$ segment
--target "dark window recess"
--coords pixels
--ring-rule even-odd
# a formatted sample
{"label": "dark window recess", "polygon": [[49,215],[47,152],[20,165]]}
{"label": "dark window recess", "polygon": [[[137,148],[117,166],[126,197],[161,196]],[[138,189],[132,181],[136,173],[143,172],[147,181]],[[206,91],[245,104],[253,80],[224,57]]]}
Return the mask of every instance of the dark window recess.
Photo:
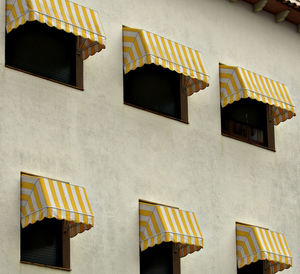
{"label": "dark window recess", "polygon": [[187,97],[181,90],[181,75],[175,72],[153,64],[145,65],[134,70],[124,75],[124,102],[131,105],[159,114],[179,120],[187,122]]}
{"label": "dark window recess", "polygon": [[271,107],[267,104],[250,99],[243,99],[228,105],[221,110],[222,133],[227,136],[252,144],[265,147],[275,151],[274,132],[274,125],[273,120],[271,117]]}
{"label": "dark window recess", "polygon": [[149,248],[142,252],[140,252],[140,274],[180,274],[180,261],[179,254],[176,250],[176,244],[171,242],[165,243]]}
{"label": "dark window recess", "polygon": [[264,274],[264,261],[258,260],[260,261],[258,261],[254,263],[249,264],[251,265],[246,265],[243,267],[239,269],[238,268],[237,274]]}
{"label": "dark window recess", "polygon": [[70,241],[68,236],[64,231],[65,222],[61,220],[53,219],[48,219],[46,218],[41,221],[29,225],[21,230],[21,261],[51,266],[70,268]]}
{"label": "dark window recess", "polygon": [[6,66],[20,70],[31,74],[40,76],[44,78],[67,84],[75,87],[82,88],[82,67],[83,65],[79,55],[76,55],[76,49],[78,42],[78,38],[74,35],[38,22],[28,22],[23,25],[13,30],[8,34],[6,34],[6,43],[5,60]]}

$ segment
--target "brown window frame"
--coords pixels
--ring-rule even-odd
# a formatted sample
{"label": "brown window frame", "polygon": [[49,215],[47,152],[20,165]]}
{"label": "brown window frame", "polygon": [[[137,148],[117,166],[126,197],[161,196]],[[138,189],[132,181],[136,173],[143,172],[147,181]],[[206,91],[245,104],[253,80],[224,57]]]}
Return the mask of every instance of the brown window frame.
{"label": "brown window frame", "polygon": [[62,259],[61,257],[62,265],[63,266],[57,266],[49,265],[41,263],[33,262],[28,261],[20,260],[21,263],[50,268],[55,269],[63,270],[67,271],[71,271],[70,260],[70,238],[68,234],[68,222],[64,220],[63,221],[63,222],[61,234],[61,253]]}
{"label": "brown window frame", "polygon": [[[133,103],[126,102],[125,97],[126,96],[123,96],[123,99],[124,104],[139,109],[161,116],[177,121],[182,122],[186,124],[189,124],[188,117],[188,102],[187,95],[184,89],[184,82],[183,75],[180,75],[180,85],[179,89],[180,95],[180,114],[181,118],[177,118],[170,115],[165,114],[158,111],[152,110],[145,107],[143,107]],[[126,74],[123,73],[123,95],[126,93],[125,92],[125,80]]]}
{"label": "brown window frame", "polygon": [[[223,136],[231,138],[253,145],[270,150],[274,152],[276,151],[275,148],[274,122],[274,120],[272,116],[272,106],[265,104],[266,106],[265,118],[266,120],[266,140],[267,145],[265,145],[259,142],[260,141],[255,141],[250,139],[250,133],[252,129],[256,128],[248,124],[245,124],[233,121],[234,120],[229,120],[229,129],[227,130],[223,129],[222,125],[224,118],[222,115],[222,107],[221,110],[221,131]],[[242,125],[246,127],[246,136],[242,136],[238,134],[234,133],[233,129],[235,124],[239,124]]]}
{"label": "brown window frame", "polygon": [[[76,72],[76,85],[73,85],[57,80],[31,72],[25,70],[11,65],[6,64],[6,60],[5,63],[5,67],[11,69],[37,77],[43,79],[56,83],[73,88],[83,91],[84,90],[83,81],[83,61],[81,57],[81,52],[82,38],[80,37],[76,37],[76,62],[75,66]],[[5,38],[6,40],[6,35],[8,35],[6,31],[5,33]]]}

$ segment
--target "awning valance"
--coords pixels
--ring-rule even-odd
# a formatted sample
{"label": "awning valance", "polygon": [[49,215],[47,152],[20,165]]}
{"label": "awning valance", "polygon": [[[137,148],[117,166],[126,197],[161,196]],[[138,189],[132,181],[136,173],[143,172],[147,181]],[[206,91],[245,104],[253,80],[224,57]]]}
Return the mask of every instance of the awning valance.
{"label": "awning valance", "polygon": [[244,266],[258,261],[259,260],[264,260],[268,261],[268,273],[273,274],[279,271],[290,268],[292,265],[292,257],[284,235],[280,233],[272,231],[268,229],[250,225],[246,225],[237,223],[236,225],[237,257],[238,268],[242,268]]}
{"label": "awning valance", "polygon": [[139,223],[140,245],[141,251],[143,251],[150,247],[163,242],[172,242],[180,244],[180,257],[183,257],[190,253],[200,250],[203,246],[203,239],[201,231],[194,212],[184,211],[177,208],[141,202],[139,204]]}
{"label": "awning valance", "polygon": [[225,106],[243,98],[250,98],[273,106],[273,110],[274,124],[277,125],[282,122],[295,116],[295,108],[288,90],[287,86],[283,84],[263,76],[240,67],[234,66],[220,65],[220,77],[221,99],[221,103],[222,107],[227,107]]}
{"label": "awning valance", "polygon": [[127,27],[123,27],[123,46],[124,70],[125,74],[132,70],[136,69],[137,67],[141,67],[145,64],[156,64],[186,76],[186,80],[185,82],[187,95],[190,95],[198,91],[207,87],[209,78],[202,58],[200,52],[150,32],[140,29],[135,29]]}
{"label": "awning valance", "polygon": [[21,179],[21,224],[23,228],[30,224],[34,224],[36,221],[40,221],[45,218],[54,218],[68,221],[69,227],[69,236],[73,237],[79,233],[90,229],[94,224],[94,216],[84,187],[72,185],[68,183],[54,180],[48,178],[26,174],[22,174]]}
{"label": "awning valance", "polygon": [[105,42],[106,40],[98,12],[67,0],[6,0],[6,28],[8,33],[12,30],[24,24],[28,21],[37,21],[41,23],[45,23],[49,26],[59,29],[83,38],[81,49],[82,58],[85,59],[105,48]]}

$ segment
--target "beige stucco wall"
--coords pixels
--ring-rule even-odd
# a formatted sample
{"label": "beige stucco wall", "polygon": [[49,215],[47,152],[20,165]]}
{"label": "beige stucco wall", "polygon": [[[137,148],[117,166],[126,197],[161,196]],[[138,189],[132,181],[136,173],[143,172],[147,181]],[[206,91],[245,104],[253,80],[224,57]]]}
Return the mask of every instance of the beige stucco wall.
{"label": "beige stucco wall", "polygon": [[[300,219],[299,204],[300,124],[298,116],[275,127],[276,153],[221,136],[218,70],[218,62],[241,66],[283,82],[289,87],[296,106],[300,106],[300,36],[290,23],[275,24],[272,15],[264,12],[257,14],[252,13],[251,6],[241,1],[234,4],[224,0],[86,0],[77,2],[99,10],[108,40],[107,49],[83,62],[85,92],[83,92],[18,72],[4,67],[5,39],[5,1],[1,0],[0,16],[0,218],[0,273],[7,274],[63,273],[58,270],[20,264],[19,249],[20,238],[19,215],[19,172],[24,171],[59,179],[86,187],[95,215],[95,227],[71,240],[71,259],[72,273],[139,274],[138,223],[138,198],[172,205],[195,212],[204,236],[204,249],[182,259],[182,274],[200,273],[207,274],[236,274],[235,247],[235,222],[239,221],[271,228],[285,234],[294,259],[294,267],[284,273],[300,273]],[[122,73],[122,24],[151,31],[201,51],[211,78],[210,87],[189,97],[189,125],[188,125],[123,105]]]}

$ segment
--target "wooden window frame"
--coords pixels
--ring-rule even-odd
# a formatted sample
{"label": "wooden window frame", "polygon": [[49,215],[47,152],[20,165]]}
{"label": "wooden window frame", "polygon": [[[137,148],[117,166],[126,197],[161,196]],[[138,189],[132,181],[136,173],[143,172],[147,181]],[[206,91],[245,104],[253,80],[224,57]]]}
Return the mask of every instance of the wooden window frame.
{"label": "wooden window frame", "polygon": [[[224,130],[221,124],[221,131],[223,136],[235,139],[242,142],[249,143],[249,144],[275,152],[275,145],[274,124],[274,120],[272,116],[272,106],[266,104],[266,138],[267,146],[264,145],[250,139],[250,132],[252,128],[255,128],[247,124],[242,124],[246,127],[247,137],[244,137],[233,132],[233,124],[238,122],[234,122],[233,120],[229,120],[230,125],[230,129],[228,130]],[[221,111],[221,121],[223,121],[222,114],[222,108]],[[243,123],[238,123],[241,124]]]}
{"label": "wooden window frame", "polygon": [[[30,75],[43,79],[56,83],[69,87],[84,91],[83,80],[83,61],[81,57],[81,52],[82,38],[80,37],[76,37],[76,69],[75,67],[76,73],[76,85],[73,85],[62,82],[48,77],[39,75],[35,73],[24,70],[10,65],[7,65],[5,60],[5,67],[11,69]],[[7,32],[4,34],[7,35]],[[7,46],[6,44],[5,47]]]}
{"label": "wooden window frame", "polygon": [[55,266],[39,263],[27,261],[24,261],[20,260],[20,263],[33,265],[55,269],[69,271],[71,271],[70,260],[70,238],[68,234],[68,222],[64,220],[63,221],[62,229],[61,234],[62,239],[61,243],[62,243],[61,249],[62,248],[61,252],[62,256],[62,266]]}
{"label": "wooden window frame", "polygon": [[180,244],[176,243],[173,243],[172,246],[172,250],[173,266],[173,274],[180,274],[181,272],[180,255]]}
{"label": "wooden window frame", "polygon": [[183,75],[180,75],[180,111],[181,117],[180,119],[169,115],[140,106],[139,106],[135,104],[126,102],[124,94],[125,94],[125,78],[126,74],[123,73],[123,103],[126,105],[139,109],[146,111],[150,113],[158,115],[164,117],[187,124],[189,124],[188,117],[188,102],[187,95],[184,89],[184,82]]}

